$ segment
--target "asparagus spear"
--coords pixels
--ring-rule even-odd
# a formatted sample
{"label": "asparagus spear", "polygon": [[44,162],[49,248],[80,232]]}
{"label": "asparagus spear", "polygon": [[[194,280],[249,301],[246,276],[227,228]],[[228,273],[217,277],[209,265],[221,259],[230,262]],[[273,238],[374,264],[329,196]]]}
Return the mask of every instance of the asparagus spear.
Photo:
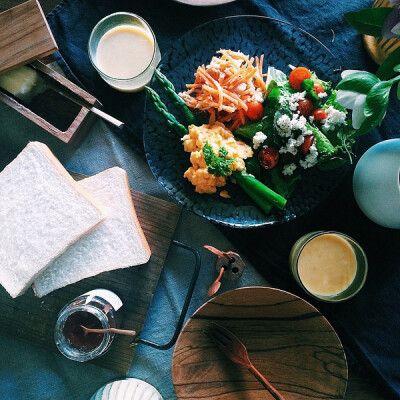
{"label": "asparagus spear", "polygon": [[272,211],[273,205],[267,201],[261,196],[253,191],[245,185],[242,182],[241,184],[238,180],[238,183],[242,190],[260,207],[263,212],[267,215]]}
{"label": "asparagus spear", "polygon": [[151,88],[146,86],[145,88],[146,92],[149,96],[155,110],[166,120],[167,124],[171,127],[181,136],[185,136],[188,132],[187,128],[179,122],[177,120],[171,113],[169,113],[167,108],[160,98],[158,94]]}
{"label": "asparagus spear", "polygon": [[198,122],[196,117],[192,111],[188,108],[184,100],[177,94],[173,85],[167,78],[164,74],[162,74],[157,68],[154,75],[157,81],[162,89],[165,93],[173,102],[176,108],[182,112],[185,118],[189,124],[197,125]]}
{"label": "asparagus spear", "polygon": [[255,178],[244,171],[234,171],[232,175],[237,181],[239,185],[243,188],[245,186],[249,189],[254,193],[263,198],[267,201],[279,208],[282,209],[285,207],[287,201],[286,199],[263,184]]}

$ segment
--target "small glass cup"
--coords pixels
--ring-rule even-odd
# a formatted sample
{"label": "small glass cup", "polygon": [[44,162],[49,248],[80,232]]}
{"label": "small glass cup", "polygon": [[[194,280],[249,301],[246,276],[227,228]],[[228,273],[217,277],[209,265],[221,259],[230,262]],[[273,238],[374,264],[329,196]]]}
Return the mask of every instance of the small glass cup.
{"label": "small glass cup", "polygon": [[[107,16],[98,22],[91,33],[88,44],[88,52],[90,60],[92,64],[99,74],[109,85],[118,90],[126,92],[134,92],[142,90],[151,79],[155,69],[161,60],[161,56],[155,35],[146,21],[138,15],[126,12],[118,12]],[[125,25],[142,28],[152,38],[153,46],[153,54],[150,62],[144,70],[135,76],[124,78],[112,77],[103,72],[99,66],[96,56],[97,49],[100,41],[105,34],[112,29],[117,27]]]}
{"label": "small glass cup", "polygon": [[122,302],[116,294],[106,289],[95,289],[80,296],[74,299],[64,307],[60,312],[56,323],[54,336],[56,345],[60,352],[66,357],[72,360],[82,362],[94,359],[104,354],[109,348],[116,334],[110,332],[100,333],[90,333],[86,335],[80,325],[82,325],[88,328],[103,329],[116,328],[119,323],[119,315]]}
{"label": "small glass cup", "polygon": [[[294,278],[299,285],[311,296],[319,300],[330,302],[340,302],[351,298],[359,292],[363,286],[366,280],[368,269],[368,261],[365,253],[359,244],[352,238],[342,233],[331,231],[316,231],[304,235],[296,241],[291,250],[289,257],[289,265]],[[356,261],[356,268],[355,275],[351,283],[340,292],[329,295],[325,295],[314,293],[308,289],[301,279],[298,268],[298,262],[302,251],[309,242],[314,239],[325,234],[331,234],[336,235],[347,242],[351,247],[353,249]]]}

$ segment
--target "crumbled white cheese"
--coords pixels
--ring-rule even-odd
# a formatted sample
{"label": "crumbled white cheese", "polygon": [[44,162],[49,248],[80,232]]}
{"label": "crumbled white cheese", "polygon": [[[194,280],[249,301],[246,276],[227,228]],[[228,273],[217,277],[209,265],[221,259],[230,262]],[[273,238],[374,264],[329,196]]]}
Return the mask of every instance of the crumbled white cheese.
{"label": "crumbled white cheese", "polygon": [[304,135],[311,134],[311,131],[307,130],[306,123],[307,121],[305,117],[298,114],[293,114],[291,119],[285,114],[280,117],[276,122],[276,128],[279,135],[283,137],[293,137],[293,131],[298,131]]}
{"label": "crumbled white cheese", "polygon": [[290,137],[291,135],[291,120],[289,116],[285,114],[284,113],[276,122],[276,128],[279,135],[283,137]]}
{"label": "crumbled white cheese", "polygon": [[289,98],[289,107],[291,111],[295,111],[297,110],[299,101],[304,99],[305,97],[306,92],[305,91],[303,92],[297,92],[292,94]]}
{"label": "crumbled white cheese", "polygon": [[244,83],[242,83],[238,85],[234,88],[234,92],[240,93],[244,91],[247,87],[246,83],[242,82]]}
{"label": "crumbled white cheese", "polygon": [[256,91],[252,97],[252,99],[250,100],[262,103],[264,100],[262,93],[261,93],[258,91]]}
{"label": "crumbled white cheese", "polygon": [[304,160],[300,160],[299,163],[302,168],[307,169],[313,167],[317,162],[318,155],[318,151],[314,143],[310,147],[309,152],[306,156]]}
{"label": "crumbled white cheese", "polygon": [[327,114],[327,118],[321,121],[322,122],[321,129],[325,132],[332,130],[336,127],[334,126],[346,125],[346,113],[338,110],[336,109],[332,106],[329,107],[329,108],[325,110],[326,114]]}
{"label": "crumbled white cheese", "polygon": [[267,138],[267,137],[263,132],[259,131],[254,135],[253,140],[253,147],[255,150],[259,148]]}
{"label": "crumbled white cheese", "polygon": [[299,116],[299,114],[293,114],[292,120],[291,123],[291,129],[300,131],[304,134],[307,130],[306,125],[307,119],[303,116]]}
{"label": "crumbled white cheese", "polygon": [[314,122],[314,117],[313,116],[309,116],[309,120],[311,124],[312,123]]}
{"label": "crumbled white cheese", "polygon": [[305,91],[303,92],[296,92],[292,94],[289,94],[285,93],[280,96],[279,101],[282,106],[282,107],[289,108],[291,111],[296,112],[299,104],[298,105],[299,101],[305,99],[305,95],[306,93]]}
{"label": "crumbled white cheese", "polygon": [[325,97],[327,97],[327,93],[325,92],[320,92],[322,93],[318,93],[318,97],[321,99]]}
{"label": "crumbled white cheese", "polygon": [[279,153],[283,154],[284,153],[290,153],[294,155],[296,155],[298,150],[297,147],[297,140],[292,138],[289,138],[286,144],[286,146],[282,146],[279,150]]}
{"label": "crumbled white cheese", "polygon": [[294,163],[292,163],[284,166],[282,172],[283,175],[292,175],[294,171],[297,167]]}
{"label": "crumbled white cheese", "polygon": [[297,147],[301,146],[304,142],[304,137],[303,135],[299,135],[297,139],[296,140],[296,145]]}

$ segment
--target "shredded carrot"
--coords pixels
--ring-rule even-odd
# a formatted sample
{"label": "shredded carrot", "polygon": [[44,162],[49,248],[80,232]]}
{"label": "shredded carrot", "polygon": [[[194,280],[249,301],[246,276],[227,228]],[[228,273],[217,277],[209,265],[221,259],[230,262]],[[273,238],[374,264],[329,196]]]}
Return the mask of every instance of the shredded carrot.
{"label": "shredded carrot", "polygon": [[264,78],[267,75],[262,72],[263,67],[264,55],[248,58],[250,57],[240,52],[222,49],[217,52],[220,56],[212,59],[209,65],[203,65],[199,66],[195,74],[195,80],[193,84],[187,84],[187,91],[180,94],[189,107],[201,110],[206,110],[210,112],[210,123],[216,120],[222,122],[227,122],[231,123],[230,129],[234,129],[245,123],[245,111],[247,111],[248,103],[254,100],[264,94],[266,90],[266,86]]}

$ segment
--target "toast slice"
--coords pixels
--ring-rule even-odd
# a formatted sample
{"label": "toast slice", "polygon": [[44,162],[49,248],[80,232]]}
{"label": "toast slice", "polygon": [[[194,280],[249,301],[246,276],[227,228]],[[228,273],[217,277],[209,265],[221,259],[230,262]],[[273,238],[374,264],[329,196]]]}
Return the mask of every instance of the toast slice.
{"label": "toast slice", "polygon": [[13,298],[22,294],[50,263],[67,249],[72,244],[102,221],[103,215],[100,205],[88,195],[71,177],[45,144],[37,142],[31,142],[25,148],[0,174],[0,282]]}
{"label": "toast slice", "polygon": [[57,289],[103,272],[143,264],[149,260],[151,252],[136,215],[130,191],[126,172],[122,168],[114,167],[96,175],[85,179],[79,182],[82,188],[92,195],[95,199],[101,203],[106,215],[104,221],[97,228],[70,247],[61,255],[35,280],[33,287],[36,296],[41,297]]}

